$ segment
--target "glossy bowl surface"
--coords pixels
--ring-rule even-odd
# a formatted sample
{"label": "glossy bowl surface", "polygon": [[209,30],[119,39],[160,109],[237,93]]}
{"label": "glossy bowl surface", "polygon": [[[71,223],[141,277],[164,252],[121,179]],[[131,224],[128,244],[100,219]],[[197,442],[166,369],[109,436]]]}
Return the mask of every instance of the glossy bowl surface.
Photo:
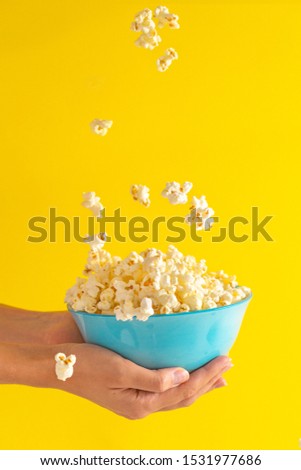
{"label": "glossy bowl surface", "polygon": [[76,312],[69,309],[80,330],[85,342],[99,345],[114,351],[126,358],[149,369],[154,369],[177,366],[191,371],[200,367],[217,356],[228,354],[238,335],[246,309],[252,297],[250,294],[246,299],[231,305],[208,310],[171,314],[163,314],[151,316],[147,321],[143,322],[136,319],[129,321],[118,321],[114,315],[92,314],[84,312]]}

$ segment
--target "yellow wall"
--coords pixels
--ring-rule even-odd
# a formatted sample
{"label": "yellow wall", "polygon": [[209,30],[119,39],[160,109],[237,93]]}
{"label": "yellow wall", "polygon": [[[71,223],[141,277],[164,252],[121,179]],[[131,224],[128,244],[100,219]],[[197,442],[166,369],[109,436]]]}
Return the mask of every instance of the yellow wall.
{"label": "yellow wall", "polygon": [[[109,449],[171,449],[222,448],[295,449],[300,437],[300,341],[299,272],[297,254],[299,247],[299,205],[296,198],[300,188],[296,165],[300,158],[301,2],[290,2],[169,0],[168,7],[180,15],[181,29],[177,31],[162,30],[163,44],[152,52],[136,48],[133,44],[136,36],[128,27],[135,13],[145,7],[155,7],[157,2],[88,0],[81,2],[52,0],[48,2],[18,0],[1,5],[1,93],[4,99],[1,106],[1,209],[1,290],[3,302],[26,308],[49,310],[63,308],[64,293],[81,271],[88,250],[77,242],[66,244],[60,235],[57,243],[28,244],[28,218],[37,215],[47,215],[49,206],[68,217],[79,215],[85,220],[87,214],[80,204],[82,191],[95,189],[110,212],[119,205],[127,215],[184,215],[183,207],[171,206],[159,196],[167,180],[194,181],[196,193],[205,195],[223,222],[236,215],[249,216],[252,206],[258,206],[262,215],[274,214],[269,230],[275,241],[212,244],[208,233],[200,245],[188,239],[178,247],[186,252],[208,260],[209,266],[237,274],[243,283],[252,287],[254,296],[238,340],[231,353],[235,367],[228,375],[229,386],[206,396],[189,409],[153,415],[142,421],[127,421],[82,399],[55,391],[6,386],[0,388],[1,417],[0,448]],[[134,182],[147,184],[151,188],[153,204],[148,211],[133,202],[128,194],[129,186]],[[176,47],[180,57],[165,74],[157,73],[154,60],[169,46]],[[104,139],[90,133],[89,122],[96,117],[114,120],[114,126]],[[151,243],[112,243],[112,252],[124,255],[132,250],[142,250]],[[156,246],[167,248],[163,240]]]}

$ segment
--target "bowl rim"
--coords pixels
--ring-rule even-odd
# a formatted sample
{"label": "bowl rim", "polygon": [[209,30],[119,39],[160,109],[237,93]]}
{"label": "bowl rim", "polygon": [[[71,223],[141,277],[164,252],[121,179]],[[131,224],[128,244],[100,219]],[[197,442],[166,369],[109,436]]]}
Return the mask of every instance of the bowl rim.
{"label": "bowl rim", "polygon": [[[181,317],[200,313],[203,315],[208,315],[213,314],[220,311],[248,302],[252,299],[254,293],[250,292],[250,294],[245,298],[238,302],[228,305],[217,307],[210,309],[206,309],[193,311],[161,314],[157,314],[150,316],[148,320],[157,318],[168,317],[181,316]],[[82,311],[76,311],[72,309],[68,304],[67,308],[70,313],[78,315],[87,316],[110,318],[116,320],[116,316],[114,315],[94,313],[90,313]],[[136,316],[132,317],[136,319]]]}

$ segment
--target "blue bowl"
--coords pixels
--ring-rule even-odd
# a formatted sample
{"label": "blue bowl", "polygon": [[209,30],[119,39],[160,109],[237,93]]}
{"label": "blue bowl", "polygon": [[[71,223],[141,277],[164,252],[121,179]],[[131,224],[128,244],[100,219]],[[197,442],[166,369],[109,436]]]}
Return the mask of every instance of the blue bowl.
{"label": "blue bowl", "polygon": [[85,312],[76,312],[69,309],[86,343],[96,344],[111,350],[132,361],[146,368],[155,369],[170,367],[182,367],[190,372],[200,367],[217,356],[228,354],[238,335],[244,314],[252,296],[252,294],[245,299],[232,305],[206,310],[172,314],[163,314],[151,316],[145,323],[134,318],[130,321],[118,321],[115,316],[99,314],[89,314]]}

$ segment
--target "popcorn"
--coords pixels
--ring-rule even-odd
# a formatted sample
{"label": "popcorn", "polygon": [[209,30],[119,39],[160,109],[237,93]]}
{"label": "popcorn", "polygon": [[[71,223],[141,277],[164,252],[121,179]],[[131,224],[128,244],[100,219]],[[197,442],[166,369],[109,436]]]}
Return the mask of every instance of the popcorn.
{"label": "popcorn", "polygon": [[[214,272],[208,272],[206,261],[202,259],[198,261],[194,256],[185,255],[173,246],[169,246],[166,253],[154,248],[147,249],[139,254],[133,250],[124,260],[118,256],[113,256],[103,249],[106,238],[105,232],[86,239],[90,246],[87,263],[83,272],[85,278],[77,278],[76,283],[66,292],[65,301],[72,310],[92,313],[114,315],[117,320],[126,321],[136,318],[140,321],[146,321],[151,315],[176,313],[203,310],[226,306],[241,301],[250,295],[251,291],[248,287],[239,286],[235,276],[229,275],[222,270]],[[167,183],[162,195],[168,198],[172,204],[184,204],[187,200],[187,193],[192,189],[192,183],[186,181],[182,186],[176,182]],[[191,209],[195,210],[195,216],[202,217],[201,221],[189,218],[188,222],[199,224],[203,227],[214,212],[209,206],[204,195],[199,198],[193,196]],[[133,185],[130,190],[134,198],[146,206],[150,204],[148,187],[141,185]],[[98,215],[101,207],[100,200],[93,192],[82,193],[84,200],[82,204]],[[63,354],[59,353],[63,357],[58,357],[57,367],[61,374],[65,373],[65,366],[72,363]]]}
{"label": "popcorn", "polygon": [[192,198],[191,209],[198,209],[202,211],[206,210],[208,208],[208,204],[205,196],[201,196],[200,198],[193,196]]}
{"label": "popcorn", "polygon": [[[156,25],[153,19],[153,12],[147,8],[137,13],[131,25],[130,29],[134,32],[140,32],[141,34],[135,42],[136,46],[151,50],[158,46],[161,41],[161,37],[157,34]],[[162,28],[166,25],[168,25],[170,29],[179,29],[178,16],[170,13],[167,7],[159,6],[154,10],[154,17],[157,21],[158,27]],[[172,47],[166,50],[165,54],[157,59],[157,69],[161,72],[167,71],[173,60],[178,59],[178,55]]]}
{"label": "popcorn", "polygon": [[91,237],[88,236],[86,240],[87,244],[88,242],[90,246],[92,251],[95,252],[100,251],[103,247],[105,243],[106,239],[106,234],[102,232],[97,235],[95,235]]}
{"label": "popcorn", "polygon": [[170,66],[172,62],[173,61],[165,56],[162,56],[157,59],[157,68],[159,72],[163,72],[167,70]]}
{"label": "popcorn", "polygon": [[98,135],[105,136],[110,128],[112,127],[113,121],[109,120],[105,120],[95,119],[90,123],[91,131]]}
{"label": "popcorn", "polygon": [[100,291],[103,287],[103,284],[101,284],[93,271],[88,272],[88,279],[82,278],[77,278],[76,284],[67,291],[65,298],[65,302],[69,305],[76,311],[85,311],[88,313],[97,313],[97,306],[98,298]]}
{"label": "popcorn", "polygon": [[130,189],[130,192],[134,200],[139,202],[146,207],[150,207],[150,198],[149,191],[150,191],[148,187],[143,185],[132,185]]}
{"label": "popcorn", "polygon": [[196,230],[206,230],[210,229],[213,222],[211,218],[214,214],[214,210],[208,206],[205,196],[202,196],[198,199],[197,197],[193,196],[192,200],[192,204],[190,208],[190,213],[185,218],[185,222],[190,225],[195,224],[196,226]]}
{"label": "popcorn", "polygon": [[135,16],[134,20],[131,25],[131,30],[135,32],[139,32],[141,31],[146,34],[155,29],[155,24],[152,18],[153,15],[151,10],[146,8],[140,12]]}
{"label": "popcorn", "polygon": [[184,312],[188,312],[190,310],[188,305],[186,304],[181,304],[180,307],[179,311],[180,313]]}
{"label": "popcorn", "polygon": [[157,59],[157,67],[158,71],[163,72],[167,70],[170,66],[173,60],[174,60],[178,59],[178,55],[174,48],[168,48],[165,52],[165,54]]}
{"label": "popcorn", "polygon": [[231,293],[226,291],[220,298],[220,301],[221,305],[230,305],[232,303],[233,299],[233,297]]}
{"label": "popcorn", "polygon": [[173,14],[170,13],[167,7],[163,6],[158,6],[155,10],[154,14],[157,19],[158,19],[158,28],[162,28],[166,25],[168,25],[170,29],[178,29],[181,27],[180,26],[178,22],[179,17],[177,15]]}
{"label": "popcorn", "polygon": [[131,25],[130,29],[135,32],[141,32],[141,34],[135,42],[136,46],[151,50],[158,46],[161,41],[161,39],[156,30],[156,25],[152,19],[153,15],[150,9],[146,8],[140,12],[135,16],[134,20]]}
{"label": "popcorn", "polygon": [[201,310],[203,306],[203,297],[202,293],[198,292],[191,293],[187,292],[183,295],[183,299],[185,302],[184,306],[185,305],[187,306],[189,311]]}
{"label": "popcorn", "polygon": [[71,354],[67,358],[64,353],[57,353],[55,356],[56,365],[55,366],[55,370],[58,380],[67,381],[65,380],[73,376],[73,367],[76,361],[76,356]]}
{"label": "popcorn", "polygon": [[86,271],[86,278],[78,278],[75,285],[67,291],[65,301],[74,311],[84,311],[91,313],[115,315],[117,320],[126,321],[131,320],[135,317],[141,321],[146,321],[151,315],[160,314],[179,313],[219,307],[235,303],[250,295],[250,289],[243,286],[238,286],[235,276],[231,276],[222,271],[208,272],[205,260],[198,261],[192,256],[186,256],[173,246],[169,246],[166,253],[154,248],[150,248],[140,253],[132,252],[126,258],[112,257],[109,253],[102,249],[95,251],[90,250]]}
{"label": "popcorn", "polygon": [[160,313],[167,313],[171,312],[176,311],[180,308],[180,303],[174,293],[169,293],[164,289],[162,289],[159,293],[159,294],[158,298],[161,305]]}
{"label": "popcorn", "polygon": [[123,321],[132,320],[133,316],[133,310],[134,310],[129,302],[130,301],[124,302],[123,308],[119,305],[114,308],[114,314],[116,315],[116,319],[119,320]]}
{"label": "popcorn", "polygon": [[167,182],[165,189],[161,192],[162,196],[168,198],[169,202],[174,205],[179,204],[184,204],[188,201],[187,195],[188,193],[191,189],[193,185],[189,182],[185,182],[182,186],[177,182]]}
{"label": "popcorn", "polygon": [[97,217],[101,217],[101,212],[104,208],[102,204],[100,202],[100,198],[96,196],[95,192],[85,192],[84,191],[83,196],[82,206],[91,210],[93,214]]}
{"label": "popcorn", "polygon": [[86,284],[85,285],[85,290],[87,294],[87,295],[95,299],[96,298],[98,297],[99,292],[101,285],[97,280],[96,276],[91,275],[87,280]]}
{"label": "popcorn", "polygon": [[114,303],[115,291],[111,288],[105,288],[100,294],[100,300],[97,305],[97,308],[104,313],[112,311],[112,308]]}
{"label": "popcorn", "polygon": [[153,315],[154,313],[154,311],[152,307],[152,301],[150,298],[144,297],[141,302],[141,303],[140,307],[135,309],[135,314],[138,320],[143,321],[144,321],[148,320],[149,316]]}
{"label": "popcorn", "polygon": [[215,308],[217,307],[217,303],[209,297],[207,298],[205,298],[203,304],[203,309],[210,309]]}
{"label": "popcorn", "polygon": [[158,46],[161,41],[161,37],[160,37],[155,29],[151,30],[147,33],[142,33],[135,42],[136,47],[140,47],[151,50]]}
{"label": "popcorn", "polygon": [[165,55],[171,59],[174,60],[178,59],[178,55],[174,48],[169,48],[165,51]]}

